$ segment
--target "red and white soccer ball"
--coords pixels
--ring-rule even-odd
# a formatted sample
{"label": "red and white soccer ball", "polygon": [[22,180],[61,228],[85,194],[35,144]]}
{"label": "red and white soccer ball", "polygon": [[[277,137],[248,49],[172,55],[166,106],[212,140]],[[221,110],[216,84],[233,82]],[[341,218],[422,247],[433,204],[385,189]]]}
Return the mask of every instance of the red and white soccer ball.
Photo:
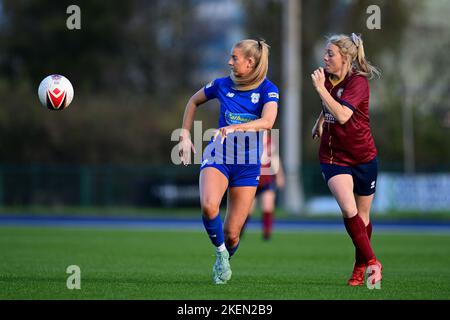
{"label": "red and white soccer ball", "polygon": [[57,74],[53,74],[48,76],[42,80],[39,86],[38,93],[39,99],[42,105],[52,110],[62,110],[68,107],[72,101],[74,93],[73,87],[69,80],[65,77]]}

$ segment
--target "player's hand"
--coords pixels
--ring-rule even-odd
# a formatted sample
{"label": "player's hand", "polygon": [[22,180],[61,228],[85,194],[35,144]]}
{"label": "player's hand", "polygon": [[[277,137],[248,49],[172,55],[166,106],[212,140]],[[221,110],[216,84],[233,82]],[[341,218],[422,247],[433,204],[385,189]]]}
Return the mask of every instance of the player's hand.
{"label": "player's hand", "polygon": [[218,129],[214,136],[213,141],[216,141],[220,134],[221,138],[221,143],[222,145],[224,141],[228,134],[230,134],[236,131],[238,131],[237,127],[234,125],[229,125],[231,126],[226,126]]}
{"label": "player's hand", "polygon": [[317,120],[312,130],[312,138],[314,139],[318,139],[322,136],[323,128],[323,127],[319,120]]}
{"label": "player's hand", "polygon": [[311,75],[313,85],[317,92],[325,88],[325,75],[324,70],[321,66],[320,68],[316,69]]}
{"label": "player's hand", "polygon": [[180,137],[180,141],[178,145],[179,147],[179,155],[181,159],[181,161],[186,167],[191,161],[191,150],[196,155],[196,151],[194,146],[191,140],[188,136],[183,135],[181,136]]}

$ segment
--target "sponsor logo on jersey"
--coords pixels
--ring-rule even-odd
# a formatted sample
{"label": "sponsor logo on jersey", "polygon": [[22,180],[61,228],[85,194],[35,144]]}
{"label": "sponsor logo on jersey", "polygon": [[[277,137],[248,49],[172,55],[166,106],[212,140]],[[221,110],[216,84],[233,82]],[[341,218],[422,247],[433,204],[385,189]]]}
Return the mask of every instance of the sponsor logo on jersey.
{"label": "sponsor logo on jersey", "polygon": [[208,163],[208,159],[204,159],[201,165],[202,168],[204,166]]}
{"label": "sponsor logo on jersey", "polygon": [[256,179],[258,182],[260,180],[260,176],[257,176]]}
{"label": "sponsor logo on jersey", "polygon": [[206,85],[205,88],[210,88],[214,83],[214,81],[212,81]]}
{"label": "sponsor logo on jersey", "polygon": [[225,113],[225,117],[227,124],[232,125],[230,124],[235,124],[246,123],[257,119],[258,118],[256,115],[247,113],[234,113],[227,111]]}
{"label": "sponsor logo on jersey", "polygon": [[326,112],[325,115],[325,122],[334,124],[336,121],[336,120],[332,114],[328,112]]}
{"label": "sponsor logo on jersey", "polygon": [[225,95],[228,97],[233,98],[235,94],[231,92],[229,92]]}
{"label": "sponsor logo on jersey", "polygon": [[337,95],[338,98],[341,98],[342,95],[344,90],[343,88],[339,88],[336,95]]}
{"label": "sponsor logo on jersey", "polygon": [[375,187],[376,181],[372,181],[371,183],[371,187],[369,188],[374,189]]}
{"label": "sponsor logo on jersey", "polygon": [[276,92],[269,92],[268,95],[269,98],[275,98],[279,99],[279,94]]}
{"label": "sponsor logo on jersey", "polygon": [[251,98],[251,102],[254,104],[258,103],[260,98],[260,94],[258,93],[252,93]]}

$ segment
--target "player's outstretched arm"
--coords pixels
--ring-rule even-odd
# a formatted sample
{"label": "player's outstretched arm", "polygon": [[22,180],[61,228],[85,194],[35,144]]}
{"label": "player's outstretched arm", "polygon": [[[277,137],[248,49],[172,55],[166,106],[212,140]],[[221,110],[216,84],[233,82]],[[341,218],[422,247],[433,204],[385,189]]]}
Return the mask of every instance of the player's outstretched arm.
{"label": "player's outstretched arm", "polygon": [[183,119],[182,128],[184,129],[181,135],[186,135],[186,133],[190,132],[191,127],[194,120],[195,114],[197,107],[206,102],[207,98],[204,92],[204,88],[202,88],[194,94],[188,101],[187,105],[186,105],[184,114]]}
{"label": "player's outstretched arm", "polygon": [[194,120],[195,114],[197,107],[207,101],[207,98],[202,88],[193,95],[189,100],[186,106],[183,118],[182,128],[179,139],[180,142],[179,147],[179,153],[183,164],[187,165],[190,161],[190,155],[191,149],[195,154],[196,151],[190,137],[190,131]]}

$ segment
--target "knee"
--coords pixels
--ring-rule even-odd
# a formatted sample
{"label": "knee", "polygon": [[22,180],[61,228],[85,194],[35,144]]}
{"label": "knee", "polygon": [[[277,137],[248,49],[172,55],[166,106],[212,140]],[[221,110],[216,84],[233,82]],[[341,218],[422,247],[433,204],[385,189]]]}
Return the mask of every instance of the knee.
{"label": "knee", "polygon": [[274,205],[270,204],[267,205],[267,204],[263,206],[263,212],[273,212],[275,208],[274,209]]}
{"label": "knee", "polygon": [[220,203],[206,199],[207,200],[202,200],[201,206],[202,208],[202,213],[204,217],[211,219],[215,218],[219,211],[219,209]]}
{"label": "knee", "polygon": [[348,207],[350,208],[341,208],[342,213],[345,219],[346,218],[351,218],[355,216],[358,212],[356,208],[352,208]]}
{"label": "knee", "polygon": [[358,214],[363,221],[366,227],[369,224],[370,220],[369,214],[368,212],[360,211],[359,210]]}
{"label": "knee", "polygon": [[234,230],[226,228],[225,227],[224,232],[225,242],[228,247],[232,247],[236,246],[239,241],[239,237],[240,233],[239,230]]}

